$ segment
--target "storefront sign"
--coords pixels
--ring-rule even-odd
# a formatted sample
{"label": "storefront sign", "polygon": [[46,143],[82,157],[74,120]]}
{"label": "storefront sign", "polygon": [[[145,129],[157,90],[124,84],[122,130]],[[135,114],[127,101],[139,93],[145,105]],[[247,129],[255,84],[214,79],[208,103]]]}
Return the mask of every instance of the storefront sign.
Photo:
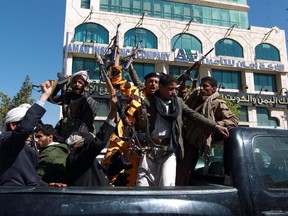
{"label": "storefront sign", "polygon": [[199,52],[194,50],[186,49],[176,49],[174,53],[175,58],[174,60],[178,62],[194,62],[199,60]]}
{"label": "storefront sign", "polygon": [[[68,53],[76,53],[93,54],[97,53],[101,55],[109,54],[110,50],[107,50],[107,47],[101,46],[86,45],[84,44],[70,43],[72,44],[68,44],[67,51],[68,49]],[[161,52],[145,50],[139,50],[137,53],[136,58],[143,59],[148,59],[166,61],[170,61],[171,52]],[[120,55],[124,57],[125,56],[129,56],[127,55],[131,54],[132,49],[130,48],[122,48],[121,51]]]}
{"label": "storefront sign", "polygon": [[[250,69],[257,69],[273,71],[284,71],[286,67],[282,64],[276,64],[261,62],[252,62],[237,60],[228,57],[226,58],[221,57],[219,58],[206,58],[202,60],[202,64],[222,66],[239,68]],[[110,52],[105,46],[98,46],[83,44],[76,43],[72,43],[67,46],[68,53],[76,53],[93,54],[97,53],[102,55],[106,54]],[[136,58],[141,59],[148,59],[164,61],[173,61],[171,56],[172,52],[163,52],[151,51],[144,49],[140,49],[137,53]],[[200,56],[198,51],[187,49],[176,49],[174,53],[174,62],[194,62],[199,60]],[[127,56],[131,54],[132,48],[121,48],[121,56]]]}
{"label": "storefront sign", "polygon": [[242,106],[266,106],[280,108],[287,108],[288,104],[288,98],[283,96],[268,95],[248,94],[235,93],[234,95],[229,92],[220,92],[225,98],[236,104],[238,104]]}
{"label": "storefront sign", "polygon": [[103,83],[91,82],[88,87],[89,87],[88,91],[91,96],[97,98],[110,98],[110,93],[108,88],[106,84],[107,83]]}
{"label": "storefront sign", "polygon": [[282,64],[276,64],[260,62],[251,62],[236,60],[229,58],[225,58],[219,57],[221,58],[207,58],[203,59],[202,64],[214,65],[223,66],[240,68],[249,69],[257,69],[273,71],[283,71],[285,70],[285,66]]}

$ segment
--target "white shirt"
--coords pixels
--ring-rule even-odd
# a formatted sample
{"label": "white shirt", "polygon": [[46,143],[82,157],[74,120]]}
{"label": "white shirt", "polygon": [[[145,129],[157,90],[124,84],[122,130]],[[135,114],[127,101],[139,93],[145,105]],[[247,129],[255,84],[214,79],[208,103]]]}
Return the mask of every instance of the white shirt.
{"label": "white shirt", "polygon": [[[171,133],[172,125],[172,123],[164,119],[161,115],[157,113],[154,130],[152,131],[151,136],[154,139],[162,139],[170,137]],[[166,108],[166,114],[170,113],[169,112],[169,105],[171,104],[171,100],[165,102],[163,101],[162,101]]]}

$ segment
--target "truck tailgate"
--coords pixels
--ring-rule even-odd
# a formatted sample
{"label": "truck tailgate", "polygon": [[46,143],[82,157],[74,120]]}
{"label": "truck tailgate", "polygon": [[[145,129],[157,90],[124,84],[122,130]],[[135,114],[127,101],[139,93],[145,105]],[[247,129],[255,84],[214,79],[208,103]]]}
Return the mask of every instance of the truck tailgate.
{"label": "truck tailgate", "polygon": [[156,188],[124,188],[114,187],[110,188],[96,187],[79,187],[57,188],[35,187],[1,187],[0,194],[0,215],[94,215],[155,215],[241,215],[238,196],[236,188],[216,185],[210,185],[208,186],[174,187]]}

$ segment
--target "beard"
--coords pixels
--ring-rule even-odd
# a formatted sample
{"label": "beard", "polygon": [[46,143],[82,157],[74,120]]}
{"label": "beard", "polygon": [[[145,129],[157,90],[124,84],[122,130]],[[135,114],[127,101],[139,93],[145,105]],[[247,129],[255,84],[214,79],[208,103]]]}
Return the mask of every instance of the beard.
{"label": "beard", "polygon": [[72,91],[73,93],[78,95],[83,93],[84,92],[84,88],[80,88],[76,86],[72,88]]}

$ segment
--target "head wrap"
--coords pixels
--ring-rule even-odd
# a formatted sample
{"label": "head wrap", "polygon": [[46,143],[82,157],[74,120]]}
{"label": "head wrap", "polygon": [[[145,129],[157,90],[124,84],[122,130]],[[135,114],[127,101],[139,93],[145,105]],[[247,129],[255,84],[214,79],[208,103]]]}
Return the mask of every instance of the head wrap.
{"label": "head wrap", "polygon": [[84,137],[81,133],[77,131],[78,132],[74,132],[66,139],[66,143],[69,145],[73,145],[80,142],[84,142]]}
{"label": "head wrap", "polygon": [[30,104],[24,103],[26,104],[22,104],[19,106],[10,110],[6,115],[4,119],[3,131],[7,131],[7,126],[8,124],[13,122],[17,122],[21,121],[24,117],[27,111],[31,106]]}
{"label": "head wrap", "polygon": [[66,144],[71,145],[73,145],[81,142],[86,143],[90,143],[95,137],[95,135],[94,134],[90,132],[88,133],[83,133],[82,131],[82,133],[78,131],[74,132],[66,139]]}
{"label": "head wrap", "polygon": [[90,81],[89,76],[86,70],[83,70],[79,71],[72,75],[72,79],[73,79],[77,76],[80,76],[85,82],[89,83]]}

